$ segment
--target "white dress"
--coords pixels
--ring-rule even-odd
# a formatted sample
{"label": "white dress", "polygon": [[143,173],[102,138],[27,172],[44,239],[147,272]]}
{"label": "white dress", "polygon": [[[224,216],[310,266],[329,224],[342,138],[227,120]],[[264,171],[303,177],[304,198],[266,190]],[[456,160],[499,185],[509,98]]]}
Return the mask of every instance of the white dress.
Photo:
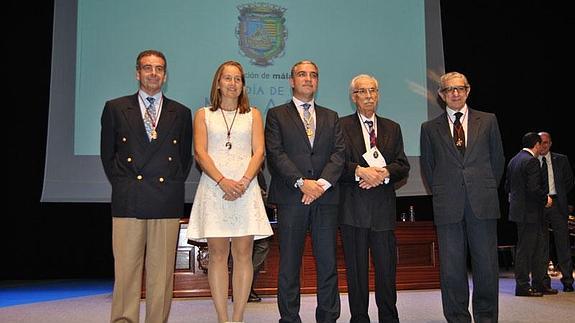
{"label": "white dress", "polygon": [[[263,202],[260,188],[256,179],[252,180],[246,192],[239,198],[234,201],[228,201],[223,199],[224,192],[217,186],[215,181],[202,172],[192,207],[187,230],[188,239],[196,241],[205,242],[207,237],[237,237],[249,235],[254,235],[254,239],[262,239],[273,234]],[[215,111],[210,111],[209,107],[204,107],[205,120],[207,131],[208,153],[224,177],[239,181],[245,173],[252,155],[251,143],[252,135],[252,111],[242,114],[238,112],[234,119],[235,111],[227,111],[219,109]],[[228,126],[231,130],[230,141],[232,145],[230,150],[226,147],[227,137],[227,129],[222,110],[225,115]]]}

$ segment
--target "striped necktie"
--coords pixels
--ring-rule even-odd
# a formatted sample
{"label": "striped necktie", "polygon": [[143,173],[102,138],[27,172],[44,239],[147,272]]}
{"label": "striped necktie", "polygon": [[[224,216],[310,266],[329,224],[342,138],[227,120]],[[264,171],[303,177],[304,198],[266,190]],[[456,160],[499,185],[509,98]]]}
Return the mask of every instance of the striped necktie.
{"label": "striped necktie", "polygon": [[376,146],[376,137],[375,130],[373,126],[373,121],[369,120],[365,120],[364,123],[367,124],[368,128],[370,143],[370,148],[372,148]]}

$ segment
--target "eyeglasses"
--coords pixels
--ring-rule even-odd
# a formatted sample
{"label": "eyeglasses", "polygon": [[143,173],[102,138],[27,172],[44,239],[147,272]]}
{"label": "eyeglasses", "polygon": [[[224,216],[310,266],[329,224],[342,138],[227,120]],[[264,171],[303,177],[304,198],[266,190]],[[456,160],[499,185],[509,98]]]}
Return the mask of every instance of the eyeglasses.
{"label": "eyeglasses", "polygon": [[378,94],[378,91],[380,91],[376,88],[371,88],[365,89],[367,88],[361,88],[353,91],[354,94],[357,94],[361,96],[366,96],[369,94],[367,93],[374,95]]}
{"label": "eyeglasses", "polygon": [[440,90],[442,91],[440,92],[452,94],[456,91],[459,93],[461,93],[466,92],[469,87],[470,86],[449,86],[451,87],[446,87]]}
{"label": "eyeglasses", "polygon": [[147,73],[150,73],[154,71],[154,70],[159,74],[161,74],[165,72],[165,66],[160,65],[156,66],[148,65],[142,65],[144,66],[140,66],[140,69]]}

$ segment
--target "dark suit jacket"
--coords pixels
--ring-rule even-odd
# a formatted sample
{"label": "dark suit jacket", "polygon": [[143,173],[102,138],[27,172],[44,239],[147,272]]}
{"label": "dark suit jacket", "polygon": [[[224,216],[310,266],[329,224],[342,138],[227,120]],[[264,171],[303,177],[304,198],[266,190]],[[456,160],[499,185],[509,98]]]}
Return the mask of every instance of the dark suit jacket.
{"label": "dark suit jacket", "polygon": [[574,185],[574,178],[573,171],[571,165],[567,156],[562,154],[551,152],[551,158],[554,177],[555,186],[557,195],[557,199],[553,202],[558,204],[557,205],[562,215],[567,216],[568,214],[568,194]]}
{"label": "dark suit jacket", "polygon": [[498,188],[505,166],[505,159],[496,115],[468,108],[468,116],[467,143],[464,157],[460,154],[455,145],[451,134],[446,113],[422,124],[421,129],[421,167],[424,178],[433,195],[434,220],[436,224],[443,224],[456,223],[463,219],[466,196],[469,200],[474,215],[480,219],[495,219],[500,217],[498,197]]}
{"label": "dark suit jacket", "polygon": [[265,135],[267,158],[271,179],[268,195],[268,202],[278,204],[301,204],[302,193],[299,188],[293,187],[298,178],[318,179],[323,178],[333,185],[314,203],[325,204],[337,204],[339,200],[339,192],[338,183],[344,164],[344,141],[337,113],[328,109],[315,104],[316,128],[313,149],[310,144],[301,118],[294,103],[290,102],[268,110],[266,120]]}
{"label": "dark suit jacket", "polygon": [[136,94],[119,98],[106,102],[101,119],[101,158],[105,172],[112,186],[112,217],[132,217],[145,219],[156,218],[180,218],[183,214],[185,189],[184,184],[192,164],[192,121],[191,112],[188,108],[177,102],[164,97],[160,117],[157,128],[158,138],[150,142],[147,136],[136,92]]}
{"label": "dark suit jacket", "polygon": [[401,181],[408,176],[410,166],[405,153],[400,125],[391,120],[377,116],[377,139],[376,146],[386,160],[387,168],[390,173],[390,182],[368,190],[359,187],[359,182],[355,181],[355,170],[358,165],[364,167],[369,166],[362,156],[366,151],[362,130],[363,126],[356,113],[341,118],[340,122],[344,136],[346,151],[345,157],[346,161],[344,171],[340,180],[341,190],[341,204],[339,216],[339,223],[364,228],[370,228],[376,231],[391,230],[395,228],[396,218],[396,197],[394,185],[397,181]]}
{"label": "dark suit jacket", "polygon": [[509,198],[509,220],[521,223],[538,223],[543,217],[544,206],[547,201],[547,191],[543,186],[543,181],[541,175],[541,168],[539,160],[525,150],[522,150],[512,158],[508,164],[505,185],[505,190]]}

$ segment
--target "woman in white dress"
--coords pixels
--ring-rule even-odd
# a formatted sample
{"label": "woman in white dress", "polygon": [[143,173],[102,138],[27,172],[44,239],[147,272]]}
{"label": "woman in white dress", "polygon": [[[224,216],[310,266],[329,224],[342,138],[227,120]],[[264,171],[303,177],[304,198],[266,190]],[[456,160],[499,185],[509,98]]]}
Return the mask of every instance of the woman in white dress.
{"label": "woman in white dress", "polygon": [[228,274],[228,260],[230,249],[230,240],[233,263],[232,285],[233,293],[233,311],[231,320],[235,322],[243,322],[243,316],[251,286],[253,274],[252,257],[253,241],[273,235],[266,212],[257,180],[253,180],[260,169],[264,159],[264,130],[262,116],[258,109],[250,107],[245,88],[245,78],[242,66],[235,61],[228,61],[219,66],[214,76],[210,96],[211,106],[198,109],[194,118],[194,147],[195,157],[202,171],[191,212],[187,233],[188,240],[207,241],[209,253],[208,278],[213,301],[218,315],[218,322],[229,322],[227,306],[229,279]]}

